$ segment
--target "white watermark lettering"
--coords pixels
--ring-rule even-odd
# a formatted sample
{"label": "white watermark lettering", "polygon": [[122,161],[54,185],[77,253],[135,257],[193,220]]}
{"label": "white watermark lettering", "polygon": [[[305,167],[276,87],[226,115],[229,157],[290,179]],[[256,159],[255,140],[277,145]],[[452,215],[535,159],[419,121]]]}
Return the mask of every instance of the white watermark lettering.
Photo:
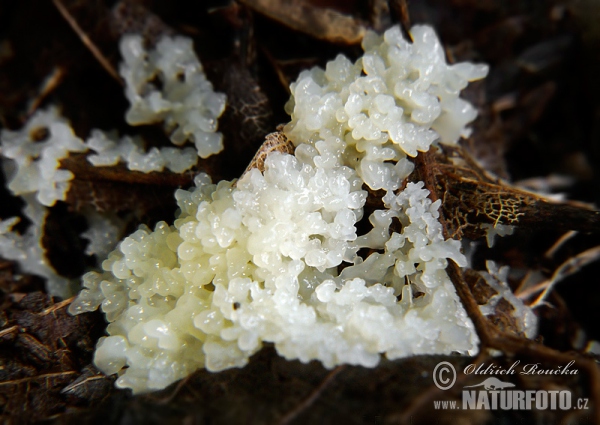
{"label": "white watermark lettering", "polygon": [[[541,363],[535,363],[520,365],[520,361],[518,360],[508,367],[494,364],[470,364],[463,368],[464,375],[482,376],[482,381],[474,385],[464,386],[461,393],[462,397],[462,404],[455,401],[447,400],[434,401],[434,408],[440,410],[477,410],[566,410],[575,409],[582,410],[588,408],[588,398],[579,398],[573,401],[572,394],[569,390],[524,390],[516,388],[516,385],[508,380],[512,375],[575,375],[579,373],[575,366],[574,360],[565,365],[552,368],[544,368]],[[433,372],[433,382],[440,390],[447,390],[453,387],[457,379],[456,368],[450,363],[446,361],[436,365]]]}
{"label": "white watermark lettering", "polygon": [[570,410],[572,407],[571,392],[567,390],[560,391],[530,390],[525,391],[521,390],[494,390],[490,391],[472,390],[466,391],[462,390],[462,409],[495,410],[530,410],[534,409],[539,410]]}

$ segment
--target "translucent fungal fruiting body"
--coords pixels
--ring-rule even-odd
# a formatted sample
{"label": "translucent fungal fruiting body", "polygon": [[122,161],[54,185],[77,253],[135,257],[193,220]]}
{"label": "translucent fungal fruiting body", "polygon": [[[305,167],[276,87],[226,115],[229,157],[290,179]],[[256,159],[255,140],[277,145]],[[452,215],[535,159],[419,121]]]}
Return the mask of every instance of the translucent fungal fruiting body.
{"label": "translucent fungal fruiting body", "polygon": [[[199,156],[205,158],[223,150],[222,135],[216,131],[218,119],[225,107],[225,95],[213,91],[212,84],[206,79],[201,64],[194,51],[192,40],[185,37],[163,37],[150,52],[143,47],[143,38],[138,35],[126,35],[121,39],[120,48],[124,61],[121,65],[120,72],[126,83],[126,95],[131,105],[126,114],[127,123],[134,125],[145,124],[164,121],[164,126],[170,133],[171,142],[179,146],[189,140],[194,142]],[[158,88],[152,81],[158,78],[161,82],[162,88]]]}
{"label": "translucent fungal fruiting body", "polygon": [[[485,76],[487,67],[468,64],[446,65],[440,45],[431,27],[414,27],[412,33],[415,43],[404,41],[398,28],[392,28],[381,37],[369,33],[364,40],[365,55],[354,64],[341,55],[322,69],[305,70],[291,87],[293,96],[286,108],[293,118],[284,131],[296,146],[294,155],[272,151],[266,158],[264,172],[253,169],[236,182],[211,183],[206,175],[197,176],[195,189],[175,193],[181,211],[173,226],[160,222],[153,231],[144,227],[125,239],[103,264],[103,272],[84,275],[84,289],[69,310],[75,313],[94,310],[101,306],[109,321],[108,336],[99,342],[94,363],[106,373],[120,373],[116,385],[139,392],[160,389],[202,367],[214,371],[243,366],[264,342],[271,342],[282,356],[307,362],[318,359],[328,368],[343,363],[374,367],[383,353],[390,359],[417,354],[439,354],[475,352],[478,339],[445,270],[449,258],[463,267],[467,264],[458,240],[444,239],[438,213],[440,201],[432,202],[422,182],[402,184],[414,167],[408,158],[426,150],[436,139],[452,142],[469,131],[463,126],[475,117],[475,110],[458,95],[468,81]],[[364,185],[386,191],[380,208],[367,217],[373,228],[364,234],[357,233],[367,195]]]}
{"label": "translucent fungal fruiting body", "polygon": [[3,158],[2,163],[9,190],[15,195],[20,195],[25,203],[24,215],[31,223],[24,234],[13,233],[12,228],[20,220],[17,216],[0,221],[0,257],[17,262],[20,271],[35,274],[46,278],[46,288],[50,294],[65,297],[72,295],[76,282],[58,275],[54,270],[45,256],[42,240],[44,234],[43,227],[47,214],[47,206],[53,206],[58,201],[65,200],[73,175],[70,171],[59,168],[60,161],[73,152],[85,152],[87,148],[82,140],[76,137],[68,122],[59,115],[56,108],[52,107],[45,110],[37,111],[20,131],[1,130],[0,135],[0,153]]}

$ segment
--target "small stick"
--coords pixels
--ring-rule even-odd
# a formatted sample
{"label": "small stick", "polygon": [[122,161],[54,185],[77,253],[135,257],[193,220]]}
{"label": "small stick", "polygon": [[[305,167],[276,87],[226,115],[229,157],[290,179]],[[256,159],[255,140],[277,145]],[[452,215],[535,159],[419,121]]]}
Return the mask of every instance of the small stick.
{"label": "small stick", "polygon": [[544,257],[549,259],[553,257],[558,250],[570,239],[578,234],[578,232],[576,231],[571,230],[562,235],[544,255]]}
{"label": "small stick", "polygon": [[100,51],[87,35],[62,3],[61,0],[53,0],[54,4],[63,17],[80,38],[83,43],[90,51],[103,68],[117,81],[121,84],[123,84],[121,77],[107,59]]}
{"label": "small stick", "polygon": [[19,326],[18,325],[14,325],[10,327],[2,330],[0,330],[0,337],[2,337],[11,333],[15,332],[19,330]]}
{"label": "small stick", "polygon": [[60,85],[66,74],[64,68],[58,67],[54,67],[53,71],[49,74],[41,85],[40,90],[36,98],[32,100],[30,104],[26,113],[27,117],[31,116],[39,107],[45,98]]}
{"label": "small stick", "polygon": [[553,274],[550,279],[546,282],[545,289],[531,305],[532,309],[544,302],[550,292],[558,282],[571,275],[579,271],[583,267],[591,263],[600,259],[600,246],[596,246],[570,258],[558,267]]}
{"label": "small stick", "polygon": [[42,311],[40,315],[43,316],[48,315],[48,314],[58,310],[70,304],[75,298],[75,296],[72,297],[51,306],[43,311]]}
{"label": "small stick", "polygon": [[284,425],[288,424],[295,419],[304,411],[312,405],[318,397],[322,394],[325,389],[334,379],[339,373],[345,369],[345,365],[341,365],[336,368],[328,374],[318,387],[313,390],[311,394],[293,409],[286,414],[278,423],[278,425]]}

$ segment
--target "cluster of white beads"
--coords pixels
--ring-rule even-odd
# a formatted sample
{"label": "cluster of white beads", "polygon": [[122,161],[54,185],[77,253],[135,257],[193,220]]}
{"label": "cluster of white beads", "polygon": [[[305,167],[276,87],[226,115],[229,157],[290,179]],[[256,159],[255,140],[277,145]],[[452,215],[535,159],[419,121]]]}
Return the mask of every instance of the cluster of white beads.
{"label": "cluster of white beads", "polygon": [[[121,40],[120,46],[123,62],[120,67],[120,72],[126,83],[125,94],[130,103],[130,107],[126,114],[126,119],[129,124],[135,125],[146,124],[164,121],[164,126],[170,133],[171,142],[179,146],[189,140],[195,143],[198,156],[204,158],[219,152],[223,149],[222,135],[217,132],[217,120],[224,110],[226,98],[224,94],[214,92],[212,85],[206,78],[201,64],[194,51],[192,40],[186,37],[162,37],[153,50],[147,51],[143,45],[143,38],[139,35],[125,35]],[[154,83],[160,80],[161,88]]]}
{"label": "cluster of white beads", "polygon": [[[72,152],[85,152],[87,148],[81,139],[76,136],[67,120],[61,117],[54,106],[45,110],[37,111],[27,122],[23,128],[17,131],[4,130],[0,132],[1,155],[13,161],[6,163],[8,183],[8,187],[14,195],[23,195],[33,193],[42,205],[51,206],[55,204],[57,200],[65,200],[69,186],[69,182],[74,176],[69,170],[59,169],[60,161],[68,156]],[[41,136],[41,140],[36,139]]]}
{"label": "cluster of white beads", "polygon": [[[103,273],[91,272],[84,277],[85,288],[69,308],[73,314],[102,308],[109,322],[108,336],[99,342],[94,363],[107,374],[118,373],[117,386],[139,392],[160,389],[202,367],[214,371],[243,366],[265,341],[273,344],[282,356],[307,362],[318,358],[327,368],[343,363],[375,367],[383,353],[390,359],[416,354],[442,354],[476,352],[478,338],[445,270],[449,258],[462,267],[468,264],[458,241],[444,239],[438,212],[440,201],[432,202],[423,183],[403,183],[414,168],[408,157],[428,149],[435,140],[453,141],[468,133],[464,126],[476,116],[473,108],[457,96],[468,80],[484,77],[487,67],[467,64],[447,65],[440,45],[431,27],[413,27],[413,43],[406,42],[396,26],[380,37],[369,33],[364,40],[365,55],[354,64],[341,55],[323,69],[304,71],[292,86],[292,98],[287,106],[293,120],[283,130],[296,146],[294,155],[272,152],[266,157],[264,173],[253,169],[236,182],[211,183],[206,175],[198,176],[194,190],[176,192],[180,212],[172,227],[161,221],[153,231],[144,227],[125,239],[103,264]],[[364,184],[373,189],[387,189],[380,208],[368,216],[372,229],[361,235],[357,229],[367,197]]]}
{"label": "cluster of white beads", "polygon": [[462,136],[467,136],[470,132],[465,126],[478,115],[471,104],[459,97],[461,91],[469,82],[486,77],[488,66],[468,63],[447,65],[442,47],[433,29],[427,26],[416,26],[411,29],[412,44],[403,38],[397,25],[379,36],[369,31],[363,41],[364,55],[353,64],[343,55],[328,63],[325,70],[318,67],[302,72],[296,82],[291,85],[292,96],[286,107],[293,119],[285,128],[286,134],[297,144],[335,138],[346,146],[345,163],[356,169],[360,177],[373,189],[396,190],[397,171],[392,163],[408,156],[415,157],[418,151],[426,151],[435,140],[452,143]]}
{"label": "cluster of white beads", "polygon": [[[85,288],[69,309],[74,313],[96,310],[100,304],[109,321],[108,336],[99,343],[94,363],[107,374],[122,372],[116,385],[140,392],[162,388],[203,366],[214,371],[243,366],[264,342],[272,342],[283,357],[305,361],[319,359],[329,368],[341,363],[375,366],[384,352],[390,359],[420,353],[466,352],[475,349],[477,338],[445,271],[447,257],[466,266],[458,241],[443,239],[437,213],[439,202],[432,204],[421,184],[411,184],[390,203],[390,208],[372,213],[373,230],[359,237],[354,226],[361,217],[366,195],[354,170],[341,165],[330,168],[316,167],[320,154],[303,161],[292,155],[273,153],[267,157],[264,175],[254,169],[233,187],[228,181],[213,185],[202,175],[195,190],[176,192],[181,212],[173,227],[162,222],[152,231],[143,227],[124,240],[103,264],[103,273],[90,272],[84,278]],[[356,252],[363,247],[379,250],[363,260]],[[389,230],[393,217],[403,224],[401,233]],[[349,265],[337,272],[343,261]]]}
{"label": "cluster of white beads", "polygon": [[115,133],[106,133],[95,128],[85,143],[95,153],[88,155],[87,159],[93,165],[98,167],[115,165],[122,161],[131,171],[140,171],[146,173],[154,171],[162,171],[166,168],[175,173],[181,173],[193,167],[198,161],[197,150],[191,147],[181,148],[170,147],[152,148],[145,152],[141,137],[122,136],[119,140]]}

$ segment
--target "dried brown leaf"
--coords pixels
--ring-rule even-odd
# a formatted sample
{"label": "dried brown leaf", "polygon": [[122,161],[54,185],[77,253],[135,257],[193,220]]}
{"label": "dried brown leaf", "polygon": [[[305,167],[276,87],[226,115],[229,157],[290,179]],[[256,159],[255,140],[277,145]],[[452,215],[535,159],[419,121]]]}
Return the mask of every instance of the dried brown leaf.
{"label": "dried brown leaf", "polygon": [[600,232],[600,212],[594,210],[592,206],[576,202],[558,202],[547,197],[517,188],[493,176],[483,169],[460,147],[444,146],[441,152],[432,150],[426,153],[420,154],[422,166],[417,167],[416,179],[430,181],[435,189],[434,199],[442,199],[442,208],[444,212],[445,222],[450,235],[460,238],[464,235],[472,239],[482,237],[486,233],[480,224],[521,226],[531,229],[545,229],[550,228],[558,231],[575,230],[594,232]]}
{"label": "dried brown leaf", "polygon": [[166,209],[172,212],[175,208],[175,203],[173,195],[174,189],[181,187],[188,187],[192,185],[194,175],[202,170],[217,179],[219,175],[216,171],[219,159],[212,157],[205,160],[200,160],[197,170],[179,174],[168,171],[145,173],[129,170],[122,164],[110,167],[95,167],[88,163],[85,155],[73,155],[61,161],[61,166],[74,174],[75,178],[71,183],[66,201],[75,211],[79,211],[86,206],[90,205],[100,212],[109,211],[116,212],[133,211],[138,216],[148,215],[152,216],[152,211]]}
{"label": "dried brown leaf", "polygon": [[330,9],[313,6],[302,0],[239,0],[244,4],[261,13],[291,28],[308,34],[316,38],[336,43],[357,44],[361,42],[366,30],[365,26],[355,18]]}

